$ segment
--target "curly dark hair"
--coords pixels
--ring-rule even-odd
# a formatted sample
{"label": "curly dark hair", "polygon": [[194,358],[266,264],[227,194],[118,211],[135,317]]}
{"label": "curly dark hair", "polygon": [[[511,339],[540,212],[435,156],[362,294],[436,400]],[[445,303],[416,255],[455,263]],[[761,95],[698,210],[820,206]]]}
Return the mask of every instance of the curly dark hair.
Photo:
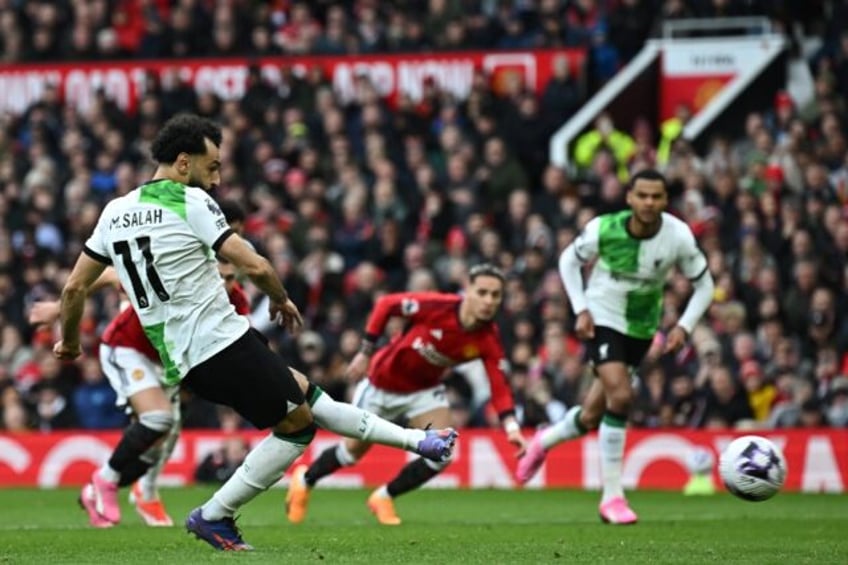
{"label": "curly dark hair", "polygon": [[192,155],[202,155],[206,153],[205,139],[209,139],[215,146],[220,146],[222,135],[220,126],[208,119],[193,114],[180,114],[167,121],[152,143],[151,148],[152,157],[159,163],[169,164],[175,162],[179,153],[186,153]]}

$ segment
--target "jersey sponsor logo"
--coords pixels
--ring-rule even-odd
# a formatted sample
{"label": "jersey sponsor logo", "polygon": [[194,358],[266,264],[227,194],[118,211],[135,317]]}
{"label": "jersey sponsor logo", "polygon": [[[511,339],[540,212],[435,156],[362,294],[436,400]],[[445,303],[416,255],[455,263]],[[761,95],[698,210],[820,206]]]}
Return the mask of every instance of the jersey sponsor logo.
{"label": "jersey sponsor logo", "polygon": [[151,209],[125,213],[119,216],[112,217],[109,226],[110,230],[121,228],[128,228],[145,226],[153,224],[161,224],[163,219],[163,211],[160,207],[155,209]]}
{"label": "jersey sponsor logo", "polygon": [[206,198],[206,205],[209,211],[213,214],[217,216],[223,216],[223,213],[218,205],[210,198]]}
{"label": "jersey sponsor logo", "polygon": [[406,316],[410,316],[418,312],[420,308],[420,304],[417,300],[409,298],[404,298],[401,303],[401,311],[402,315]]}
{"label": "jersey sponsor logo", "polygon": [[361,434],[365,434],[367,432],[372,413],[365,411],[364,410],[361,417],[359,423],[358,430]]}
{"label": "jersey sponsor logo", "polygon": [[603,360],[607,359],[608,355],[609,344],[608,343],[604,343],[599,346],[598,350],[599,354],[599,360]]}
{"label": "jersey sponsor logo", "polygon": [[479,357],[480,352],[477,346],[473,344],[469,344],[464,346],[462,354],[465,359],[473,359]]}
{"label": "jersey sponsor logo", "polygon": [[412,349],[419,353],[424,359],[433,365],[441,367],[451,367],[456,366],[457,362],[436,350],[434,345],[424,341],[422,338],[418,337],[412,342]]}
{"label": "jersey sponsor logo", "polygon": [[430,330],[430,335],[436,339],[441,340],[443,336],[443,330],[439,329],[434,329]]}
{"label": "jersey sponsor logo", "polygon": [[610,276],[613,280],[621,282],[627,282],[644,286],[648,285],[651,286],[656,285],[658,273],[655,272],[648,275],[644,275],[637,273],[628,273],[617,271],[610,271]]}

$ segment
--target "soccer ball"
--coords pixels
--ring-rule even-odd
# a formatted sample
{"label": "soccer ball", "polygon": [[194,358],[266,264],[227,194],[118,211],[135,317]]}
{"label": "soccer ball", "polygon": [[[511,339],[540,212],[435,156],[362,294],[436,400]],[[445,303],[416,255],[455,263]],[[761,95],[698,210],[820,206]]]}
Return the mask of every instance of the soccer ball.
{"label": "soccer ball", "polygon": [[769,440],[763,437],[750,435],[737,438],[729,444],[720,456],[719,471],[725,487],[734,495],[747,501],[764,501],[775,495],[783,485],[787,472],[787,465],[781,450]]}

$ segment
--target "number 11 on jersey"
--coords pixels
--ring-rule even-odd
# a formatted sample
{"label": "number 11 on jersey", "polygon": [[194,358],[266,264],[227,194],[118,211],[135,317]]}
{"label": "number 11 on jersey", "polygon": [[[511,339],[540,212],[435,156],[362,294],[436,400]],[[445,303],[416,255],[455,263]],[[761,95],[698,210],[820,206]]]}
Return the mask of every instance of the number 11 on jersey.
{"label": "number 11 on jersey", "polygon": [[[113,247],[115,252],[121,256],[123,265],[126,270],[131,282],[132,290],[136,298],[139,308],[148,308],[149,300],[138,271],[133,261],[129,241],[124,240],[114,242]],[[144,236],[135,239],[136,244],[141,252],[145,262],[146,277],[160,301],[164,302],[168,301],[170,297],[155,269],[150,237]]]}

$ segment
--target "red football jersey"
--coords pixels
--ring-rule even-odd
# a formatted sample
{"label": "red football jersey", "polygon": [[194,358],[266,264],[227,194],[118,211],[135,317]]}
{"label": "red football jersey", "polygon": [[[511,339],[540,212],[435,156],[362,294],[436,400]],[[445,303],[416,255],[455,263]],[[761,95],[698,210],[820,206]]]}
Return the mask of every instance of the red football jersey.
{"label": "red football jersey", "polygon": [[[137,314],[133,307],[129,306],[120,312],[105,329],[102,336],[102,343],[114,347],[124,347],[132,349],[159,363],[160,359],[158,353],[146,336]],[[241,315],[247,315],[250,311],[248,298],[242,287],[237,282],[228,296],[237,313]]]}
{"label": "red football jersey", "polygon": [[160,359],[157,351],[150,342],[145,333],[136,312],[132,306],[128,306],[119,313],[110,323],[103,332],[102,343],[114,347],[124,347],[132,349],[158,363]]}
{"label": "red football jersey", "polygon": [[506,362],[497,326],[493,321],[472,330],[466,330],[460,325],[459,312],[461,297],[457,295],[425,292],[386,294],[378,300],[366,326],[366,334],[374,339],[382,334],[389,318],[393,316],[403,316],[407,322],[405,330],[373,355],[369,367],[369,380],[378,388],[397,393],[414,392],[437,386],[449,368],[474,359],[482,359],[491,387],[492,403],[501,417],[514,412],[514,403],[510,387],[505,374]]}

